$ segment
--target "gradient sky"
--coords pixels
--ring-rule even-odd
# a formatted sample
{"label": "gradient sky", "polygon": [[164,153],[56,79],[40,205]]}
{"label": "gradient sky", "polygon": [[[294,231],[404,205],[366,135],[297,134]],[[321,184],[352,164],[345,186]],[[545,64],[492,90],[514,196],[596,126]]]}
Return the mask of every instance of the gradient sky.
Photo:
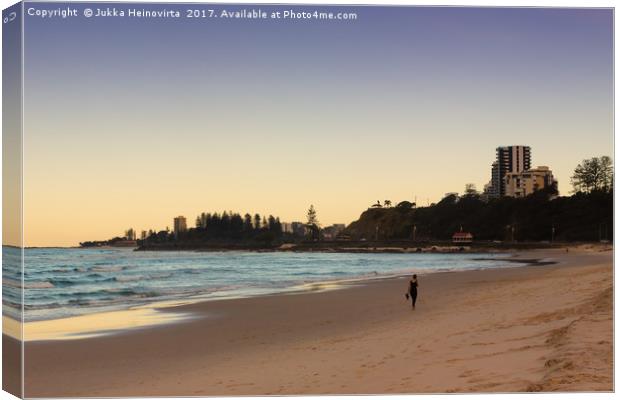
{"label": "gradient sky", "polygon": [[[110,238],[133,226],[136,230],[172,226],[172,217],[185,214],[191,224],[198,213],[228,210],[277,215],[284,221],[303,220],[309,204],[315,204],[321,224],[350,223],[375,200],[415,200],[422,205],[439,200],[446,192],[463,191],[465,183],[474,182],[480,190],[489,179],[496,146],[518,144],[532,146],[532,165],[549,165],[559,181],[561,194],[569,194],[571,170],[584,158],[613,154],[612,11],[608,9],[561,9],[374,7],[331,7],[333,11],[357,11],[356,22],[153,19],[47,19],[25,17],[25,138],[24,185],[25,239],[28,246],[75,245],[80,241]],[[265,9],[329,10],[330,6],[259,7]],[[135,4],[137,8],[186,9],[181,4],[150,6]],[[231,9],[240,7],[213,5],[204,8]]]}

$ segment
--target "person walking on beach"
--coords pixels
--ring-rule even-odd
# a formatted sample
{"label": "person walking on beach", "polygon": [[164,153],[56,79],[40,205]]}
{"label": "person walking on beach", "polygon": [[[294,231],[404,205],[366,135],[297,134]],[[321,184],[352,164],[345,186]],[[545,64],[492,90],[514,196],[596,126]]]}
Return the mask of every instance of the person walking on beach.
{"label": "person walking on beach", "polygon": [[406,293],[406,297],[411,298],[412,305],[412,309],[415,309],[415,307],[417,296],[417,291],[418,283],[417,276],[418,275],[414,274],[409,282],[408,292]]}

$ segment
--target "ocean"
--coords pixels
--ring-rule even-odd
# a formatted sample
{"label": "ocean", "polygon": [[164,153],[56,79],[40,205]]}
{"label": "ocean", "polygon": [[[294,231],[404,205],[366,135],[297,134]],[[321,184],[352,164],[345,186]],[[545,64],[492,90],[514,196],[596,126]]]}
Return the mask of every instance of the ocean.
{"label": "ocean", "polygon": [[[24,297],[25,321],[50,320],[99,312],[121,310],[157,302],[176,300],[202,300],[254,296],[308,288],[313,283],[384,277],[398,275],[504,267],[514,264],[502,260],[506,255],[460,253],[456,254],[330,253],[259,252],[234,251],[224,252],[136,252],[131,249],[80,249],[34,248],[25,250]],[[3,315],[19,320],[21,293],[19,249],[3,247]]]}

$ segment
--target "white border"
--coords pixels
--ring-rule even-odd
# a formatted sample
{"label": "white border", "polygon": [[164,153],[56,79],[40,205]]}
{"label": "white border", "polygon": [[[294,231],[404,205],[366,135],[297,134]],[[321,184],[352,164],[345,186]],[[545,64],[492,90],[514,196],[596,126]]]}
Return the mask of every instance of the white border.
{"label": "white border", "polygon": [[[367,5],[388,6],[392,5],[445,6],[518,7],[571,7],[576,8],[585,7],[616,8],[616,1],[602,0],[579,1],[573,0],[532,0],[526,1],[506,0],[502,1],[486,0],[469,1],[431,0],[418,1],[406,0],[392,0],[388,1],[380,0],[370,1],[340,0],[334,1],[324,0],[302,1],[298,0],[278,1],[262,1],[254,0],[234,1],[212,0],[205,3],[238,4],[266,3],[277,4],[318,4]],[[441,395],[384,395],[372,397],[384,400],[441,399],[455,396],[464,400],[485,398],[498,399],[584,399],[606,399],[620,397],[619,393],[584,393],[532,394],[524,393],[522,394],[463,394]],[[615,305],[619,298],[618,291],[614,289],[614,388],[618,378],[618,370],[615,366],[617,361],[615,347],[615,334],[618,322],[615,311]],[[302,396],[306,399],[341,400],[360,397],[358,396]],[[614,63],[614,138],[615,136],[615,106],[618,92],[615,78],[618,66]],[[3,10],[17,1],[0,0],[0,4]],[[616,45],[618,41],[618,32],[615,28],[615,15],[614,18],[614,62]],[[5,392],[0,392],[0,400],[16,398]],[[186,1],[154,1],[157,3],[189,3]],[[267,399],[271,397],[243,397],[248,400],[261,399]],[[134,0],[131,3],[153,3],[153,1]],[[618,277],[614,272],[614,288],[618,287]],[[614,161],[617,153],[617,144],[614,139]],[[616,210],[620,202],[615,196],[614,205]],[[214,399],[229,399],[232,397],[210,397]],[[184,399],[187,397],[170,397],[170,399]],[[614,219],[614,234],[617,219],[615,214]],[[24,114],[23,109],[23,92],[22,95],[22,119]],[[104,0],[96,0],[90,2],[107,2]],[[22,61],[24,45],[22,41]],[[614,260],[617,253],[614,247]],[[22,196],[23,194],[23,175],[22,177]],[[23,74],[22,76],[22,92],[23,90]],[[22,244],[24,233],[22,228]],[[22,148],[22,163],[24,158]],[[24,125],[24,120],[22,120],[22,129]],[[22,20],[22,31],[24,26]],[[2,37],[0,32],[0,43]],[[0,224],[2,219],[0,215]]]}

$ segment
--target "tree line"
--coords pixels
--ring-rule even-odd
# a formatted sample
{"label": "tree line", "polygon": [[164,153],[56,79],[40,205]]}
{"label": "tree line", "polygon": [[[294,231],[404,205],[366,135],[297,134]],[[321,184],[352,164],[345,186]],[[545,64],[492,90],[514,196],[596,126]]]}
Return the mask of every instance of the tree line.
{"label": "tree line", "polygon": [[252,215],[248,213],[242,216],[240,213],[226,212],[220,213],[202,213],[195,218],[195,227],[189,229],[183,232],[173,232],[168,229],[159,232],[149,231],[145,241],[147,243],[157,243],[179,241],[191,241],[195,242],[204,241],[260,241],[264,242],[279,239],[282,235],[282,225],[279,218],[272,215],[264,216],[257,214]]}

